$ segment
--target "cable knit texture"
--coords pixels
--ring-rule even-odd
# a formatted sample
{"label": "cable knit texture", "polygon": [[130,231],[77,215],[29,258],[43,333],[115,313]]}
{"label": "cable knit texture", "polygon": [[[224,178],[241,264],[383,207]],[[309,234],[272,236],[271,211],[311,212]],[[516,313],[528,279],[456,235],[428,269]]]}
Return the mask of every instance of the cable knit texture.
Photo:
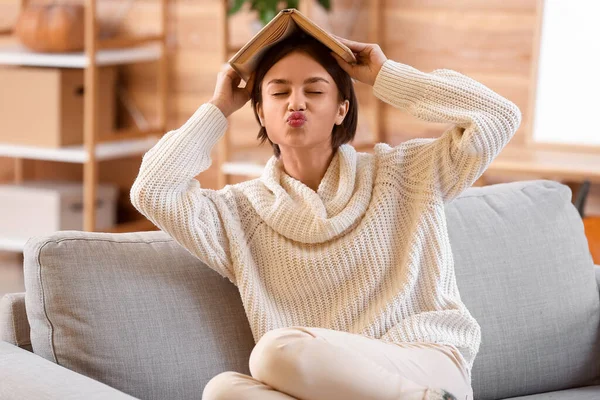
{"label": "cable knit texture", "polygon": [[284,172],[279,159],[271,156],[261,177],[215,190],[203,188],[194,177],[211,166],[211,150],[226,131],[228,121],[217,107],[209,103],[202,104],[180,128],[168,132],[143,157],[139,173],[130,194],[132,204],[145,216],[195,256],[238,287],[255,341],[269,330],[289,326],[315,326],[355,333],[392,343],[426,341],[452,345],[459,360],[470,374],[481,340],[481,328],[461,300],[455,277],[453,257],[447,230],[444,205],[473,184],[512,137],[520,124],[521,114],[517,106],[480,83],[455,71],[443,69],[426,73],[404,64],[387,59],[377,76],[373,89],[374,95],[383,101],[422,120],[453,124],[439,138],[413,138],[394,147],[384,143],[376,143],[373,154],[357,152],[350,144],[342,145],[336,152],[316,192]]}

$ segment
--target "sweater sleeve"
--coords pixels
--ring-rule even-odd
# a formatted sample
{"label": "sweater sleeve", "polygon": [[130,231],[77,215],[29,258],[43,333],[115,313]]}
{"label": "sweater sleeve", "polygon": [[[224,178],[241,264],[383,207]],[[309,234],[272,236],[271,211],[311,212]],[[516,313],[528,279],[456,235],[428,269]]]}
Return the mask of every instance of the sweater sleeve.
{"label": "sweater sleeve", "polygon": [[209,102],[201,105],[189,119],[179,128],[168,132],[149,150],[144,154],[138,175],[131,188],[130,197],[132,205],[158,227],[166,232],[185,248],[211,268],[235,284],[235,280],[226,232],[223,222],[222,210],[226,209],[225,202],[217,196],[214,190],[202,188],[194,177],[211,166],[211,150],[225,132],[228,123],[226,118],[219,108]]}
{"label": "sweater sleeve", "polygon": [[450,123],[454,125],[437,138],[418,138],[409,140],[392,148],[388,147],[386,158],[399,168],[398,172],[412,182],[419,182],[432,188],[446,202],[450,201],[472,185],[481,175],[512,137],[521,123],[521,112],[515,104],[478,82],[456,71],[445,69],[439,69],[426,73],[407,65],[387,59],[376,78],[373,88],[374,95],[381,100],[422,120],[433,122]]}

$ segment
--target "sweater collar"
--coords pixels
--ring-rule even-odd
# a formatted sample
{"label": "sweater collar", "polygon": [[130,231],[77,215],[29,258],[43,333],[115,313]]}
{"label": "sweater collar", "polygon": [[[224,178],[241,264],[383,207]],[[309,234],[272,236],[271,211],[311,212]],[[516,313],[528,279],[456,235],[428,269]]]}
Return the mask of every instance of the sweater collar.
{"label": "sweater collar", "polygon": [[249,196],[251,202],[262,219],[273,229],[289,239],[303,243],[321,243],[335,238],[345,233],[359,222],[370,203],[374,179],[374,171],[371,154],[358,152],[349,144],[344,144],[337,149],[316,192],[303,183],[284,172],[281,160],[273,156],[269,159],[260,178],[261,183],[258,196]]}

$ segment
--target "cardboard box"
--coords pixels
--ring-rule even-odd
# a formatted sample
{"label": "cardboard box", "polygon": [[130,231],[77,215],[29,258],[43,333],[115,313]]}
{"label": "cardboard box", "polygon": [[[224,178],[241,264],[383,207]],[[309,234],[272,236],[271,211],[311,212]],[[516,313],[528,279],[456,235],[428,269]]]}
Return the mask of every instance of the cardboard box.
{"label": "cardboard box", "polygon": [[[55,148],[71,145],[79,145],[83,143],[84,99],[84,69],[36,67],[0,67],[0,143],[37,146]],[[99,67],[98,104],[98,138],[111,132],[115,128],[116,90],[116,80],[117,72],[115,66]]]}
{"label": "cardboard box", "polygon": [[[56,181],[25,181],[21,183],[0,184],[0,237],[17,240],[26,240],[32,236],[46,235],[61,230],[83,230],[83,184],[78,182]],[[102,183],[97,186],[96,221],[96,230],[108,229],[116,224],[116,201],[118,193],[118,185]]]}

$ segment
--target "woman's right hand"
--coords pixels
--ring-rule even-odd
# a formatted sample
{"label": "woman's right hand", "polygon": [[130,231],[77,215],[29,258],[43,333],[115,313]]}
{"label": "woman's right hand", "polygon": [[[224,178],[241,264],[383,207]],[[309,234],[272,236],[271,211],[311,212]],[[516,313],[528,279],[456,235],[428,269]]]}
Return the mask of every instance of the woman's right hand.
{"label": "woman's right hand", "polygon": [[241,78],[237,73],[227,62],[218,74],[217,77],[217,81],[213,96],[209,102],[217,106],[223,113],[227,117],[228,117],[247,103],[250,99],[250,95],[246,89],[237,87],[241,83]]}

